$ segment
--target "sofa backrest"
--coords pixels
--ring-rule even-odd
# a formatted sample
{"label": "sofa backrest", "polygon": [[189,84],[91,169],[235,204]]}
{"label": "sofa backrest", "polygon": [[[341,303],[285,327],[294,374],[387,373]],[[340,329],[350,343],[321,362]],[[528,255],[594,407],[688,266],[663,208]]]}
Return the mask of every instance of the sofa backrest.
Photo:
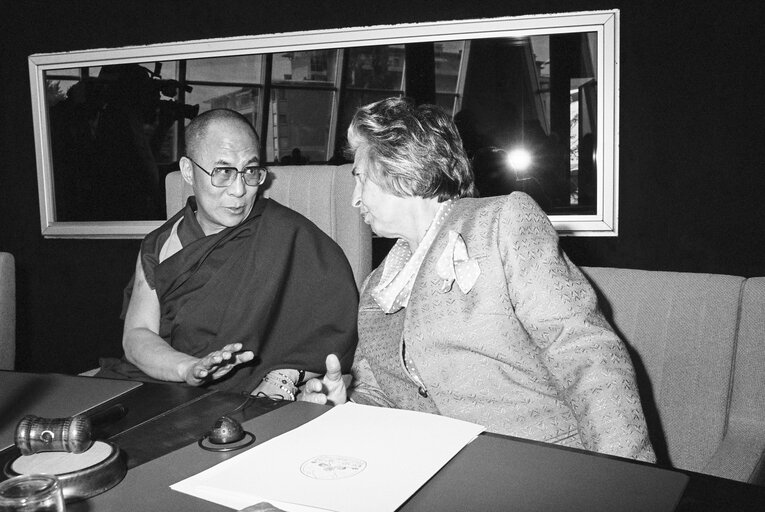
{"label": "sofa backrest", "polygon": [[726,448],[736,455],[720,462],[719,467],[708,468],[710,473],[723,475],[729,478],[765,485],[765,405],[765,277],[754,277],[745,280],[742,298],[735,359],[736,370],[734,375],[730,411],[726,437],[737,441]]}
{"label": "sofa backrest", "polygon": [[679,468],[701,472],[711,460],[724,435],[731,399],[739,309],[745,278],[735,276],[607,268],[582,267],[600,296],[602,309],[631,351],[635,365],[651,438],[660,460]]}
{"label": "sofa backrest", "polygon": [[[265,189],[263,194],[300,213],[309,219],[336,241],[343,250],[350,263],[358,288],[371,271],[372,259],[372,239],[370,227],[364,223],[357,210],[350,204],[356,181],[351,174],[352,163],[340,166],[322,165],[275,166],[269,168],[269,178],[264,185]],[[181,209],[192,192],[192,188],[183,179],[179,170],[168,174],[166,178],[166,209],[168,218]]]}

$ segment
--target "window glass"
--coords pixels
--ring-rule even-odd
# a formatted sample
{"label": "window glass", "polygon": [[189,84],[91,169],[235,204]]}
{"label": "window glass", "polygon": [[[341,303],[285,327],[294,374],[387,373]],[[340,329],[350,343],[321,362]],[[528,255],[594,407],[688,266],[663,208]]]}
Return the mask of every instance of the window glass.
{"label": "window glass", "polygon": [[188,81],[202,81],[247,84],[254,84],[261,83],[261,77],[262,55],[246,55],[242,56],[235,56],[187,60],[186,77]]}
{"label": "window glass", "polygon": [[258,127],[257,121],[260,108],[260,97],[261,89],[257,87],[207,86],[209,85],[192,85],[192,91],[186,93],[186,103],[190,105],[198,105],[200,113],[216,108],[225,108],[237,111],[246,116],[252,122],[254,126]]}
{"label": "window glass", "polygon": [[[438,42],[434,43],[435,70],[435,80],[437,93],[457,93],[458,77],[464,46],[464,41],[449,41],[447,42]],[[451,107],[447,110],[451,111]]]}
{"label": "window glass", "polygon": [[274,82],[292,82],[301,84],[312,83],[334,84],[337,56],[337,52],[333,50],[318,50],[316,51],[303,51],[274,54],[272,62],[272,78]]}
{"label": "window glass", "polygon": [[47,79],[54,78],[69,78],[76,79],[81,76],[81,68],[68,68],[66,69],[59,69],[51,71],[44,71],[44,75]]}
{"label": "window glass", "polygon": [[[59,78],[55,79],[51,78],[46,78],[46,102],[49,107],[53,106],[66,99],[72,87],[80,81],[76,79],[71,80],[69,79]],[[73,97],[77,91],[76,87],[72,93]]]}
{"label": "window glass", "polygon": [[456,113],[454,112],[455,106],[455,102],[456,94],[444,94],[438,93],[436,96],[436,104],[445,110],[449,114],[453,116]]}
{"label": "window glass", "polygon": [[[178,71],[178,61],[163,61],[159,62],[152,62],[140,63],[140,65],[148,70],[153,78],[172,79],[177,79]],[[96,74],[91,73],[91,76],[97,76],[97,71]],[[93,70],[97,70],[100,68],[90,68]]]}
{"label": "window glass", "polygon": [[304,89],[286,89],[278,88],[271,91],[271,95],[267,150],[267,161],[272,162],[277,161],[282,164],[303,164],[311,162],[327,162],[327,148],[330,125],[333,91]]}
{"label": "window glass", "polygon": [[351,48],[348,53],[348,57],[345,76],[345,85],[350,88],[379,89],[401,91],[405,59],[405,52],[404,45],[385,45],[379,46]]}

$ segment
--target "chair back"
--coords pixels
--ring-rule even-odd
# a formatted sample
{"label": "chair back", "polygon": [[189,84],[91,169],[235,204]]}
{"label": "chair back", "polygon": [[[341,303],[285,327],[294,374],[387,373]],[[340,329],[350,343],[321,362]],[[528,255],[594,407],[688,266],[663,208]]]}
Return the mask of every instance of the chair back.
{"label": "chair back", "polygon": [[[372,240],[370,227],[363,222],[357,210],[351,204],[355,181],[351,173],[352,164],[340,165],[321,165],[274,166],[269,168],[269,178],[265,184],[264,196],[271,198],[305,216],[336,241],[343,250],[350,263],[358,288],[371,271],[372,257]],[[191,186],[184,181],[179,170],[168,174],[166,178],[166,210],[168,218],[180,210],[192,192]]]}
{"label": "chair back", "polygon": [[10,253],[4,252],[0,252],[0,370],[13,370],[15,366],[15,357],[16,341],[15,337],[16,329],[16,290],[15,267],[15,259]]}
{"label": "chair back", "polygon": [[731,386],[739,309],[743,277],[711,274],[609,268],[581,267],[600,295],[600,304],[607,317],[630,349],[636,369],[642,400],[657,457],[669,459],[673,466],[683,469],[703,472],[716,453],[724,436],[730,406]]}

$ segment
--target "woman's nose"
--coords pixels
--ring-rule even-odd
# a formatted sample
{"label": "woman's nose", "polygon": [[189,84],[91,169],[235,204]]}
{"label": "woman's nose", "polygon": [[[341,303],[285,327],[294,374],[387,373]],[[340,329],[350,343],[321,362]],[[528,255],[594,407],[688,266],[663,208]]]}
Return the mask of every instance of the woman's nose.
{"label": "woman's nose", "polygon": [[355,185],[354,190],[352,197],[352,206],[356,208],[360,208],[361,204],[361,184],[357,181]]}

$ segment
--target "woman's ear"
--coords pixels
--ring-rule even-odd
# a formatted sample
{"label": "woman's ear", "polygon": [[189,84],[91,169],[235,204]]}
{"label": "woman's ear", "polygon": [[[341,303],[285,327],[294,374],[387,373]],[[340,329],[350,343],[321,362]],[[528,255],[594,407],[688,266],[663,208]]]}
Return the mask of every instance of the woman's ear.
{"label": "woman's ear", "polygon": [[194,186],[194,179],[193,164],[189,158],[185,157],[181,157],[179,161],[179,165],[183,178],[189,185]]}

